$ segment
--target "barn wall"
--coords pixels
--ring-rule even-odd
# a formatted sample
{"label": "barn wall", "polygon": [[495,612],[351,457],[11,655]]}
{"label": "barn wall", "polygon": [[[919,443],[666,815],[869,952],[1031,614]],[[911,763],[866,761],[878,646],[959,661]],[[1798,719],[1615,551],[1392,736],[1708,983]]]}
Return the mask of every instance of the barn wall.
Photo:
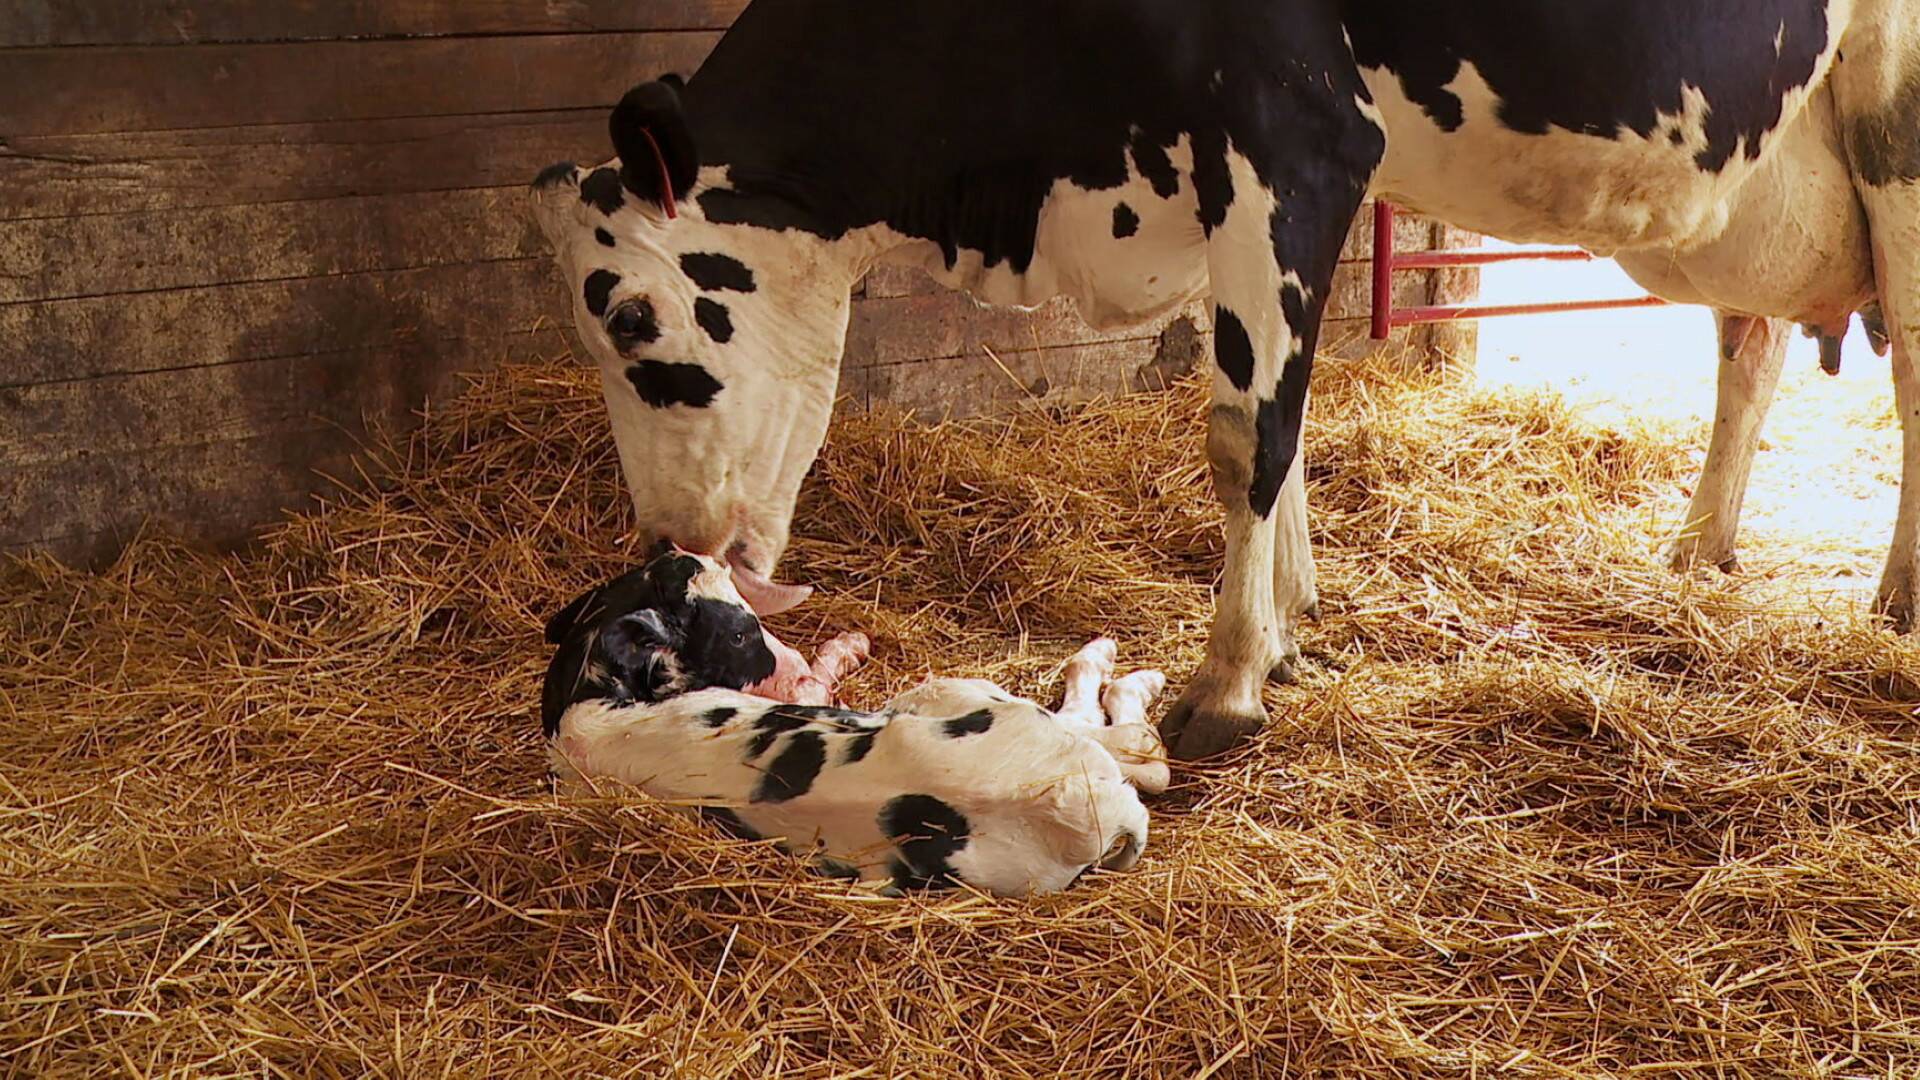
{"label": "barn wall", "polygon": [[[545,162],[603,157],[605,109],[639,77],[695,69],[745,0],[290,0],[0,0],[0,551],[39,547],[79,561],[107,558],[145,521],[211,544],[239,541],[345,469],[367,422],[404,427],[424,402],[457,392],[461,375],[511,355],[560,353],[568,308],[524,207],[524,183]],[[845,409],[899,405],[938,415],[1157,384],[1204,353],[1205,317],[1123,333],[1093,333],[1058,304],[1032,314],[986,312],[913,273],[885,271],[862,286],[843,383]],[[1365,330],[1365,223],[1348,247],[1333,303],[1330,339]],[[1402,303],[1432,300],[1438,279],[1409,273],[1396,285]],[[1436,227],[1408,220],[1399,239],[1405,249],[1432,246]]]}

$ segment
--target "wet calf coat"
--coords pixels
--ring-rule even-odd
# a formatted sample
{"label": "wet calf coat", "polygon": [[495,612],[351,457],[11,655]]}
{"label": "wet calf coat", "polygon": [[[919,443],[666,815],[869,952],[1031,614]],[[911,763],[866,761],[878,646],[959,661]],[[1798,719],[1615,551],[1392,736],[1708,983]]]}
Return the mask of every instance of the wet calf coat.
{"label": "wet calf coat", "polygon": [[[1112,680],[1112,642],[1095,642],[1070,663],[1068,700],[1059,715],[981,680],[931,679],[872,712],[779,702],[745,691],[764,690],[775,666],[760,629],[717,562],[671,553],[575,601],[549,622],[548,639],[559,646],[543,691],[543,720],[555,773],[572,785],[612,780],[691,807],[739,836],[777,838],[831,874],[910,887],[970,886],[1007,895],[1058,891],[1096,865],[1123,870],[1137,860],[1148,836],[1148,817],[1135,786],[1164,789],[1167,770],[1144,710],[1165,681],[1150,671]],[[829,648],[814,669],[825,682],[849,662],[843,651]]]}

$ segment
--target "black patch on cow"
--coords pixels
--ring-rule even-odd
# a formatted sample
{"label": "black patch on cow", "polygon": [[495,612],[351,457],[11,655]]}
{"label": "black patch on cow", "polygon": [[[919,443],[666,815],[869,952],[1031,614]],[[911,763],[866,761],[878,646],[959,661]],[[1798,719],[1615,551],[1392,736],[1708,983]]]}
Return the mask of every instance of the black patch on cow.
{"label": "black patch on cow", "polygon": [[1126,202],[1117,203],[1113,212],[1112,234],[1115,239],[1122,239],[1134,236],[1138,231],[1140,224],[1140,218]]}
{"label": "black patch on cow", "polygon": [[[1333,5],[1236,5],[1195,18],[1192,5],[1165,0],[1132,0],[1117,7],[1028,0],[981,0],[969,5],[844,4],[825,8],[762,4],[734,25],[683,95],[687,118],[707,166],[726,168],[725,186],[699,192],[708,222],[807,231],[832,240],[875,223],[935,246],[952,267],[964,251],[979,252],[983,265],[1023,272],[1031,265],[1037,216],[1054,184],[1065,177],[1098,189],[1127,177],[1127,153],[1157,193],[1172,198],[1182,186],[1163,149],[1190,138],[1207,221],[1218,222],[1233,198],[1224,160],[1229,140],[1259,174],[1305,158],[1339,184],[1363,187],[1378,156],[1362,159],[1346,146],[1355,127],[1380,137],[1355,104],[1366,95]],[[861,64],[847,64],[849,42],[860,43]]]}
{"label": "black patch on cow", "polygon": [[782,750],[767,767],[752,797],[754,803],[782,802],[807,794],[826,762],[825,740],[819,732],[800,731],[791,736]]}
{"label": "black patch on cow", "polygon": [[724,726],[737,715],[738,710],[730,707],[720,707],[708,711],[702,716],[701,721],[706,727],[716,729]]}
{"label": "black patch on cow", "polygon": [[708,223],[727,225],[746,225],[774,231],[803,231],[834,239],[844,234],[845,230],[827,225],[818,217],[805,211],[800,205],[782,198],[752,194],[728,188],[708,188],[695,197]]}
{"label": "black patch on cow", "polygon": [[1215,311],[1215,352],[1216,364],[1236,389],[1244,393],[1251,388],[1255,364],[1253,346],[1243,323],[1230,309],[1217,305]]}
{"label": "black patch on cow", "polygon": [[536,176],[531,186],[537,189],[568,181],[577,173],[578,167],[574,162],[562,161],[550,165],[542,169]]}
{"label": "black patch on cow", "polygon": [[759,833],[746,824],[733,809],[721,806],[703,806],[697,807],[701,817],[717,826],[724,832],[737,839],[756,841],[762,839]]}
{"label": "black patch on cow", "polygon": [[1397,76],[1404,92],[1444,129],[1460,125],[1460,100],[1444,88],[1471,62],[1499,101],[1497,120],[1510,130],[1537,135],[1556,129],[1613,140],[1622,129],[1650,139],[1664,115],[1683,111],[1682,87],[1697,87],[1710,105],[1704,124],[1707,145],[1694,157],[1700,168],[1718,172],[1737,153],[1757,158],[1761,137],[1780,122],[1785,94],[1808,83],[1829,40],[1823,4],[1808,0],[1753,0],[1708,4],[1675,4],[1667,0],[1627,0],[1601,5],[1527,3],[1523,0],[1444,0],[1410,6],[1394,0],[1351,0],[1342,7],[1355,59],[1366,68],[1387,67]]}
{"label": "black patch on cow", "polygon": [[583,287],[583,296],[588,309],[596,318],[605,316],[612,291],[622,278],[616,273],[602,269],[596,269],[587,275]]}
{"label": "black patch on cow", "polygon": [[901,854],[892,864],[895,884],[902,888],[952,887],[959,880],[950,859],[965,848],[970,840],[970,823],[957,809],[932,795],[910,794],[894,798],[883,806],[876,820],[880,831],[892,841]]}
{"label": "black patch on cow", "polygon": [[734,330],[729,311],[725,305],[708,297],[697,297],[694,304],[695,320],[710,339],[717,343],[725,344],[732,338]]}
{"label": "black patch on cow", "polygon": [[663,408],[679,405],[701,408],[707,407],[725,386],[698,364],[646,360],[630,365],[626,370],[627,379],[644,402],[652,407]]}
{"label": "black patch on cow", "polygon": [[593,170],[580,184],[580,193],[582,201],[592,206],[603,214],[612,215],[624,205],[624,194],[619,174],[609,166]]}
{"label": "black patch on cow", "polygon": [[1676,147],[1683,145],[1685,138],[1685,133],[1683,129],[1676,127],[1670,131],[1668,136],[1670,144]]}
{"label": "black patch on cow", "polygon": [[956,738],[985,733],[991,729],[994,720],[993,713],[987,709],[979,709],[962,716],[944,721],[942,726],[944,735],[950,738]]}
{"label": "black patch on cow", "polygon": [[1301,354],[1286,361],[1274,398],[1260,401],[1256,409],[1256,442],[1254,467],[1248,495],[1250,507],[1257,517],[1265,518],[1272,510],[1295,457],[1304,411],[1306,388],[1312,365],[1309,355]]}
{"label": "black patch on cow", "polygon": [[1170,199],[1177,195],[1179,190],[1179,177],[1164,146],[1141,131],[1135,134],[1130,144],[1135,166],[1141,176],[1148,181],[1156,195],[1164,199]]}
{"label": "black patch on cow", "polygon": [[1847,147],[1856,174],[1870,186],[1883,187],[1896,183],[1920,181],[1920,54],[1909,59],[1907,68],[1889,100],[1880,109],[1863,111],[1849,119]]}
{"label": "black patch on cow", "polygon": [[810,722],[810,718],[794,708],[776,707],[761,715],[753,724],[756,734],[749,744],[747,754],[750,759],[758,758],[767,752],[782,734],[806,727]]}
{"label": "black patch on cow", "polygon": [[616,247],[616,241],[612,234],[602,227],[596,227],[594,231],[594,235],[597,242],[606,247],[611,248]]}
{"label": "black patch on cow", "polygon": [[1309,321],[1310,314],[1306,298],[1295,284],[1289,282],[1282,285],[1280,299],[1283,317],[1294,338],[1293,346],[1296,354],[1303,352],[1315,324]]}
{"label": "black patch on cow", "polygon": [[1202,129],[1194,133],[1191,142],[1194,160],[1192,173],[1197,199],[1196,216],[1207,235],[1224,222],[1234,199],[1233,183],[1226,159],[1227,145],[1225,133],[1220,129]]}
{"label": "black patch on cow", "polygon": [[842,764],[851,764],[864,760],[870,752],[879,733],[878,728],[854,736],[847,741],[846,750],[842,758]]}
{"label": "black patch on cow", "polygon": [[703,291],[734,291],[746,293],[755,292],[756,285],[753,273],[745,264],[730,255],[708,252],[691,252],[680,255],[681,270]]}

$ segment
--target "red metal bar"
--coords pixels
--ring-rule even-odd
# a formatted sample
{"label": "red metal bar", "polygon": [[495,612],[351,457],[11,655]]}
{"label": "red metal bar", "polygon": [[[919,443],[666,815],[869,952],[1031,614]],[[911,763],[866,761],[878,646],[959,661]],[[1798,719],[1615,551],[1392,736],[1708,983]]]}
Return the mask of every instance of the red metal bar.
{"label": "red metal bar", "polygon": [[1497,250],[1464,249],[1395,253],[1393,241],[1394,208],[1389,202],[1375,201],[1373,231],[1371,339],[1386,340],[1394,326],[1502,316],[1665,306],[1668,302],[1652,295],[1629,298],[1563,301],[1504,305],[1441,305],[1396,309],[1392,302],[1392,275],[1396,270],[1488,265],[1513,261],[1589,261],[1596,257],[1580,248],[1537,246]]}
{"label": "red metal bar", "polygon": [[1505,249],[1457,249],[1394,253],[1392,263],[1394,270],[1475,266],[1514,261],[1591,261],[1597,257],[1583,249],[1559,247],[1540,246]]}
{"label": "red metal bar", "polygon": [[1443,305],[1395,309],[1391,315],[1393,325],[1404,325],[1512,315],[1544,314],[1591,310],[1625,309],[1664,306],[1669,303],[1658,296],[1648,296],[1599,300],[1580,300],[1503,305]]}
{"label": "red metal bar", "polygon": [[1383,200],[1376,200],[1374,204],[1372,264],[1372,312],[1370,336],[1376,340],[1385,340],[1391,333],[1393,311],[1392,298],[1392,276],[1396,258],[1393,240],[1394,205]]}

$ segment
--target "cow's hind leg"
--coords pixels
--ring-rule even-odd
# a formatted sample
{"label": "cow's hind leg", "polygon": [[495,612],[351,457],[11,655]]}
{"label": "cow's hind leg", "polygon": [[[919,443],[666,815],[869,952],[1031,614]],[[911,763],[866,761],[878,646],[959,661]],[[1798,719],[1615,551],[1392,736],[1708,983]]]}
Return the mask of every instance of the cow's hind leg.
{"label": "cow's hind leg", "polygon": [[[1896,406],[1903,431],[1903,466],[1894,534],[1876,598],[1876,610],[1888,618],[1899,633],[1916,630],[1916,590],[1920,588],[1920,175],[1912,179],[1865,187],[1862,194],[1870,217],[1876,282],[1890,346]],[[1920,131],[1910,134],[1916,142],[1910,164],[1920,174]]]}
{"label": "cow's hind leg", "polygon": [[[1275,136],[1273,166],[1262,174],[1240,153],[1221,147],[1230,202],[1209,222],[1210,206],[1202,199],[1201,218],[1210,225],[1208,260],[1215,311],[1215,366],[1207,451],[1215,490],[1225,509],[1227,553],[1207,657],[1161,726],[1174,756],[1191,760],[1225,750],[1264,724],[1261,690],[1266,679],[1295,655],[1293,627],[1300,596],[1276,597],[1276,509],[1295,466],[1320,318],[1343,240],[1381,146],[1377,131],[1350,101],[1309,101],[1288,117],[1303,127]],[[1299,490],[1298,535],[1288,539],[1304,547],[1304,489]],[[1195,172],[1206,169],[1205,151],[1196,147]],[[1355,159],[1336,166],[1336,153],[1345,150]],[[1298,564],[1288,567],[1298,582]]]}
{"label": "cow's hind leg", "polygon": [[1735,549],[1741,508],[1763,425],[1783,367],[1792,328],[1787,321],[1715,311],[1720,352],[1716,405],[1709,451],[1686,515],[1683,532],[1668,549],[1668,561],[1676,571],[1703,564],[1730,570],[1736,569]]}

